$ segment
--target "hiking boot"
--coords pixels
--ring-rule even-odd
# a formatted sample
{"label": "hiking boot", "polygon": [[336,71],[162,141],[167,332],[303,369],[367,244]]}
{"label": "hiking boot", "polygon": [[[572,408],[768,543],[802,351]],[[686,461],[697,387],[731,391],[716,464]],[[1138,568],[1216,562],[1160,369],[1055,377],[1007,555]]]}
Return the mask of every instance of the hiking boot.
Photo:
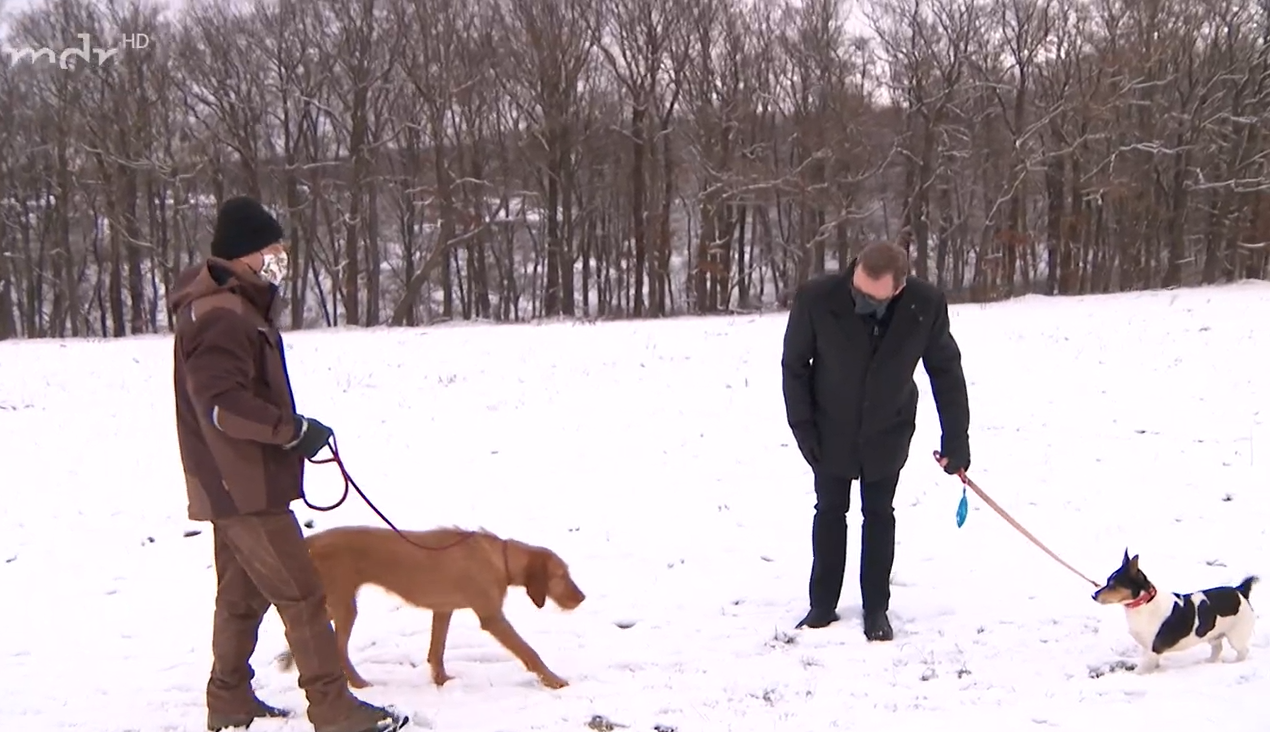
{"label": "hiking boot", "polygon": [[841,618],[834,608],[819,608],[813,607],[801,621],[796,625],[796,629],[804,627],[815,628],[823,628],[834,622],[838,621]]}
{"label": "hiking boot", "polygon": [[893,629],[885,612],[871,613],[865,614],[863,621],[863,629],[866,639],[870,641],[889,641],[893,640]]}
{"label": "hiking boot", "polygon": [[210,732],[218,732],[235,728],[247,728],[257,718],[287,718],[291,716],[291,711],[271,706],[256,699],[256,709],[249,713],[239,713],[229,714],[208,712],[207,727]]}
{"label": "hiking boot", "polygon": [[410,717],[391,708],[380,707],[358,700],[357,705],[351,713],[343,719],[332,724],[314,727],[315,732],[398,732],[410,723]]}

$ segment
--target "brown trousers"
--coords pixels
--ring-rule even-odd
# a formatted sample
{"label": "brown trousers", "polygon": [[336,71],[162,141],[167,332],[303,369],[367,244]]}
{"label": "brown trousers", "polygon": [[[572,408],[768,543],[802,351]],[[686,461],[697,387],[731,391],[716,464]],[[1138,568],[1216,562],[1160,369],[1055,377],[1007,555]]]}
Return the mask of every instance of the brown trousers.
{"label": "brown trousers", "polygon": [[215,565],[218,580],[212,641],[213,665],[207,688],[208,711],[224,714],[249,713],[257,707],[251,682],[255,674],[250,661],[256,647],[259,627],[270,605],[277,607],[299,674],[298,683],[308,699],[308,719],[316,728],[347,718],[357,704],[349,689],[325,603],[325,592],[308,551],[299,525],[292,511],[287,511],[239,516],[213,521]]}

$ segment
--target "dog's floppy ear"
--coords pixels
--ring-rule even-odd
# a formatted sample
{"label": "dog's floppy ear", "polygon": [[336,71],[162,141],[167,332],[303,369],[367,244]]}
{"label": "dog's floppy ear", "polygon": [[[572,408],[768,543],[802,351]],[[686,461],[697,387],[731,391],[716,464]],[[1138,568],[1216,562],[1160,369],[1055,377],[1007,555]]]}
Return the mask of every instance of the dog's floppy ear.
{"label": "dog's floppy ear", "polygon": [[525,585],[527,593],[534,605],[540,609],[544,607],[546,601],[548,585],[548,574],[547,557],[540,551],[530,551],[525,571]]}

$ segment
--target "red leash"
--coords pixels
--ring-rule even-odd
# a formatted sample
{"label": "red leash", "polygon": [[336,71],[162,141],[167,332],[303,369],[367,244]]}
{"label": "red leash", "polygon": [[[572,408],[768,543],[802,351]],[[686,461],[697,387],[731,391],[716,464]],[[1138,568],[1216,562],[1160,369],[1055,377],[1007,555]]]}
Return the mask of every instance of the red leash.
{"label": "red leash", "polygon": [[329,512],[341,506],[347,499],[351,490],[355,491],[372,511],[391,529],[404,540],[416,547],[430,551],[439,551],[450,548],[470,539],[477,532],[467,532],[459,539],[449,544],[439,547],[428,547],[413,541],[377,508],[352,477],[348,471],[339,453],[335,436],[332,435],[326,446],[331,452],[331,457],[319,459],[309,458],[310,463],[317,465],[335,463],[344,480],[342,495],[332,504],[324,507],[315,505],[305,496],[301,497],[308,508],[320,512]]}
{"label": "red leash", "polygon": [[[1087,577],[1070,565],[1047,547],[1011,516],[979,487],[976,483],[967,476],[965,470],[961,470],[956,475],[962,482],[1015,529],[1053,559],[1073,573],[1095,587],[1100,587],[1100,584]],[[934,459],[939,463],[943,457],[939,451],[934,451]]]}

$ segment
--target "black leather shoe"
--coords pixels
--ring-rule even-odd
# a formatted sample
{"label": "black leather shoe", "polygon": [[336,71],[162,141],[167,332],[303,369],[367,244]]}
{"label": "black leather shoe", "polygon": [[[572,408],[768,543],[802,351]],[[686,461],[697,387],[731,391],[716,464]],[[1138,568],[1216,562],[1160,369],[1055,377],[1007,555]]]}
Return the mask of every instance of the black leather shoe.
{"label": "black leather shoe", "polygon": [[863,621],[863,629],[865,637],[870,641],[892,641],[894,636],[893,630],[886,613],[876,613],[866,614]]}
{"label": "black leather shoe", "polygon": [[838,621],[840,617],[834,608],[815,608],[813,607],[801,621],[796,626],[796,628],[808,627],[811,628],[823,628],[834,622]]}

